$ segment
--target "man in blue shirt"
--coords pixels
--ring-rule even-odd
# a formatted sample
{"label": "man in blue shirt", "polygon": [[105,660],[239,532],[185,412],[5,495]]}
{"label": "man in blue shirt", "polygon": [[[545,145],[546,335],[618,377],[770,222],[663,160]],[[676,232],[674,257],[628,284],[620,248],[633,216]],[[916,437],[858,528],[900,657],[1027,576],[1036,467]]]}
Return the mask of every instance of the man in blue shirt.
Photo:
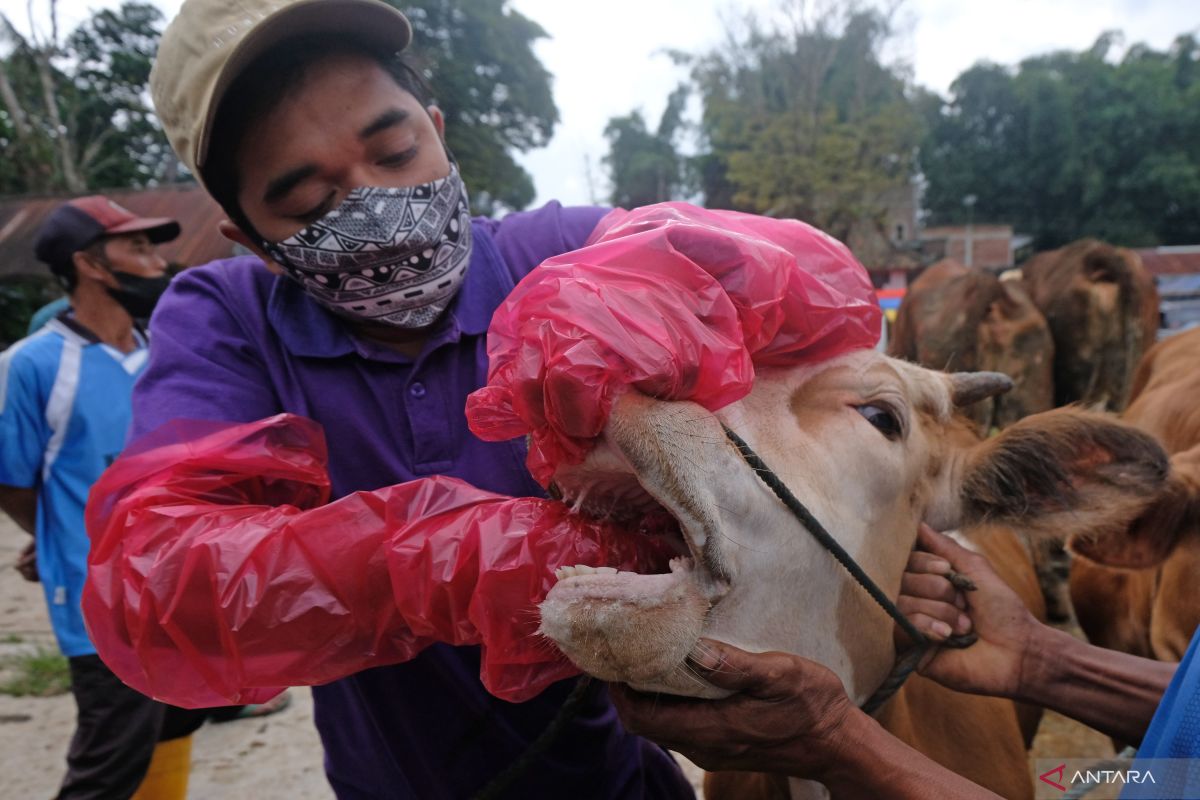
{"label": "man in blue shirt", "polygon": [[102,196],[73,199],[54,210],[39,232],[35,250],[69,294],[71,307],[0,355],[0,508],[34,537],[17,566],[25,577],[43,584],[51,622],[60,650],[69,660],[79,720],[68,754],[68,770],[59,793],[60,798],[118,798],[131,796],[142,782],[158,742],[190,733],[203,717],[158,703],[124,686],[96,656],[79,607],[90,543],[84,527],[84,507],[91,485],[122,450],[130,423],[132,386],[148,360],[147,340],[133,320],[146,317],[169,280],[155,245],[175,238],[181,229],[174,220],[140,218]]}

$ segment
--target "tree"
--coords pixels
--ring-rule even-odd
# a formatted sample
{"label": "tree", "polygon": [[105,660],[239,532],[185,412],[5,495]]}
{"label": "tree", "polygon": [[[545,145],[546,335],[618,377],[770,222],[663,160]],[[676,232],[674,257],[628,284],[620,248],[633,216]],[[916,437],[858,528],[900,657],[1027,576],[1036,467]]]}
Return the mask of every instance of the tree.
{"label": "tree", "polygon": [[[127,2],[115,11],[100,11],[60,42],[55,19],[55,0],[48,0],[52,32],[47,36],[22,36],[7,17],[0,15],[0,46],[7,45],[7,54],[0,62],[0,142],[7,158],[0,159],[0,193],[42,192],[143,185],[179,179],[179,165],[146,101],[146,85],[162,25],[162,14],[150,3]],[[551,77],[532,50],[533,43],[546,35],[540,26],[508,7],[508,0],[418,0],[407,2],[389,0],[406,12],[415,30],[412,59],[436,88],[437,100],[446,117],[448,143],[470,188],[475,209],[484,213],[525,207],[535,197],[532,179],[511,155],[546,144],[559,117],[551,93]]]}
{"label": "tree", "polygon": [[603,132],[609,143],[609,153],[603,159],[609,170],[612,189],[610,200],[614,205],[629,208],[680,198],[686,191],[686,161],[679,153],[679,137],[683,129],[683,113],[689,91],[687,86],[680,86],[670,95],[656,131],[650,132],[640,111],[635,110],[627,115],[610,119]]}
{"label": "tree", "polygon": [[1129,48],[1120,60],[1109,58],[1121,35],[1110,31],[1084,52],[1053,52],[1022,61],[1015,69],[981,63],[967,70],[952,84],[950,99],[936,98],[924,106],[929,131],[920,153],[921,168],[929,183],[925,201],[936,222],[956,223],[964,220],[963,196],[976,195],[974,218],[1008,222],[1033,235],[1036,248],[1051,248],[1088,235],[1130,246],[1191,243],[1200,240],[1200,145],[1200,49],[1194,36],[1180,36],[1165,54],[1140,45]]}
{"label": "tree", "polygon": [[741,34],[731,34],[724,46],[692,59],[692,82],[704,105],[700,128],[705,146],[697,165],[708,205],[804,219],[843,239],[864,222],[881,226],[888,194],[908,185],[913,175],[915,150],[921,136],[921,122],[908,97],[908,81],[901,71],[885,63],[881,52],[894,33],[887,13],[852,3],[811,6],[802,0],[792,0],[785,22],[763,22],[747,17]]}
{"label": "tree", "polygon": [[429,78],[446,119],[447,140],[471,192],[474,209],[488,215],[502,208],[519,209],[528,205],[535,195],[531,177],[513,158],[512,151],[523,152],[546,145],[560,116],[553,100],[550,75],[534,53],[531,45],[547,33],[536,23],[510,8],[507,0],[415,0],[411,1],[387,0],[405,12],[414,27],[413,59]]}
{"label": "tree", "polygon": [[49,2],[51,34],[22,36],[9,18],[0,14],[0,33],[10,51],[0,62],[0,141],[11,156],[0,170],[0,193],[61,191],[82,192],[90,188],[142,185],[173,178],[178,165],[147,103],[145,89],[163,18],[156,6],[128,1],[117,10],[99,11],[60,42],[57,27],[56,2]]}

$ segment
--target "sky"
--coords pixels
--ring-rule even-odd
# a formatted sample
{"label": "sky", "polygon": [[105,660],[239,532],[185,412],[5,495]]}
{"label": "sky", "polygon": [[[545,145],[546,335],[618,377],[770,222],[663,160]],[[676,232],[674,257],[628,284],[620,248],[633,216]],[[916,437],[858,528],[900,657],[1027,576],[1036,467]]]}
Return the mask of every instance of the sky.
{"label": "sky", "polygon": [[[608,150],[602,132],[609,119],[639,108],[652,126],[656,125],[669,93],[686,75],[663,52],[672,49],[698,53],[720,43],[730,21],[749,11],[765,16],[777,12],[784,0],[612,0],[594,5],[568,0],[510,0],[512,7],[542,25],[549,37],[538,42],[535,50],[554,78],[554,95],[562,118],[549,146],[517,157],[534,178],[538,205],[555,198],[567,205],[606,201],[608,187],[602,158]],[[916,82],[946,95],[955,76],[981,59],[1011,65],[1028,56],[1054,50],[1087,48],[1106,30],[1123,30],[1125,44],[1143,43],[1164,50],[1179,33],[1200,31],[1200,0],[906,0],[899,11],[901,35],[891,57],[907,63]],[[67,31],[95,9],[119,6],[119,0],[59,0],[60,26]],[[25,30],[25,0],[0,0],[0,8]],[[169,18],[177,10],[181,0],[156,0]]]}

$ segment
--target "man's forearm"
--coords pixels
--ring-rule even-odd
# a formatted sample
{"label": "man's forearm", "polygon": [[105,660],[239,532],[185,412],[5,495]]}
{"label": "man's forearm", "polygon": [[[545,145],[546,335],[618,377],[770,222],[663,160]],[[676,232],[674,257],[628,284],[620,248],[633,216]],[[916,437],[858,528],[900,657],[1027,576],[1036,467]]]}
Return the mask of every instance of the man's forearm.
{"label": "man's forearm", "polygon": [[1046,707],[1073,718],[1105,734],[1129,743],[1140,742],[1178,665],[1174,663],[1156,661],[1090,645],[1058,630],[1043,626],[1032,641],[1022,673],[1017,699]]}
{"label": "man's forearm", "polygon": [[35,535],[36,525],[36,513],[37,495],[35,489],[0,485],[0,510],[10,517],[25,531],[31,535]]}
{"label": "man's forearm", "polygon": [[861,711],[855,710],[843,725],[837,752],[830,761],[831,765],[819,778],[836,798],[887,798],[891,800],[923,800],[934,797],[950,800],[997,800],[997,795],[946,769],[890,734],[873,719]]}

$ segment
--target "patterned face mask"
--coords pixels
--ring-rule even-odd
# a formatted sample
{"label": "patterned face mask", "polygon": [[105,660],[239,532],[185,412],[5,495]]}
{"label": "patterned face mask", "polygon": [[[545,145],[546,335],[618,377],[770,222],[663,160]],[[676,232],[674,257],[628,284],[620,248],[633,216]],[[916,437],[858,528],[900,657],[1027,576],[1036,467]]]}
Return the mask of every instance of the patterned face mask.
{"label": "patterned face mask", "polygon": [[276,244],[264,243],[264,249],[316,300],[343,318],[416,330],[431,325],[449,305],[460,288],[469,265],[472,246],[469,209],[465,187],[454,164],[447,177],[425,184],[400,188],[363,187],[352,190],[338,207],[296,234]]}

